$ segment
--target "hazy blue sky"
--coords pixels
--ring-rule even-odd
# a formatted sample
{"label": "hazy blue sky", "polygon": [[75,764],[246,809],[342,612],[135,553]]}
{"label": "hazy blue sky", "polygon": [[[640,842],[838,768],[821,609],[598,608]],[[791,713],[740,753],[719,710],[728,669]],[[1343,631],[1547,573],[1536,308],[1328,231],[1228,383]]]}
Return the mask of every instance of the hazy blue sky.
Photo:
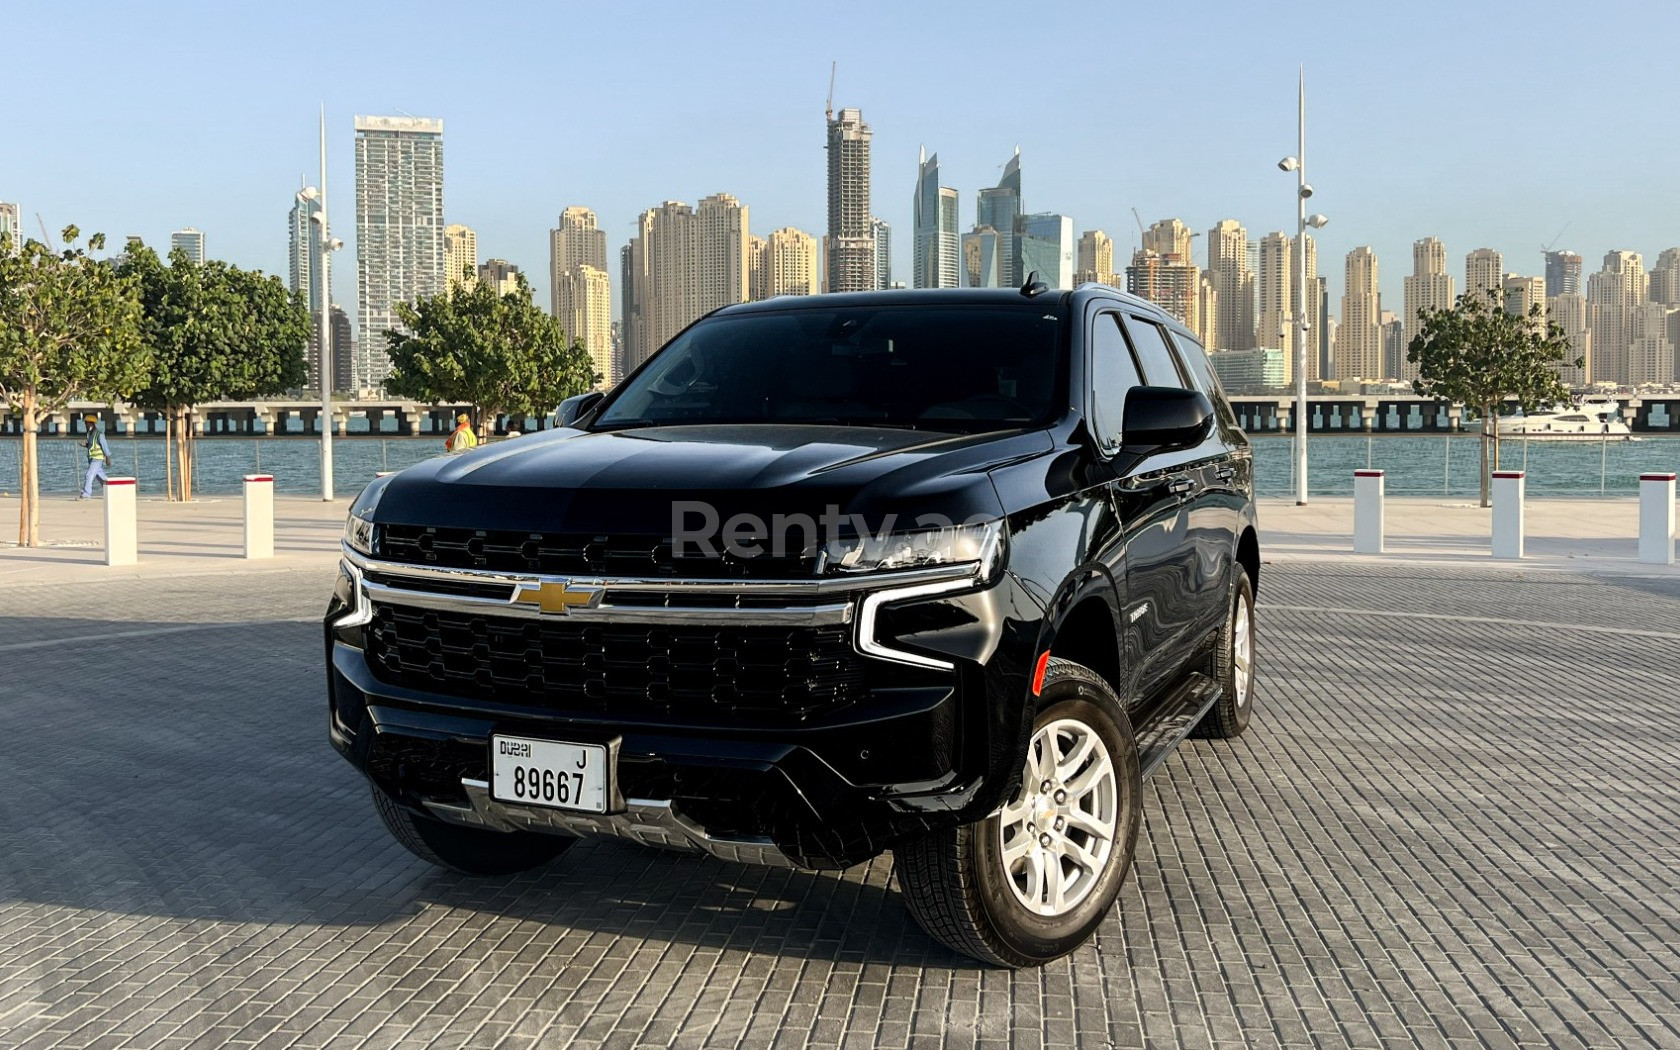
{"label": "hazy blue sky", "polygon": [[[970,226],[976,193],[1021,146],[1026,207],[1072,214],[1078,230],[1102,228],[1116,239],[1118,263],[1137,242],[1132,206],[1148,221],[1177,215],[1199,231],[1232,216],[1258,236],[1294,226],[1292,180],[1274,165],[1295,147],[1295,70],[1307,66],[1309,177],[1331,222],[1320,239],[1320,268],[1339,297],[1346,250],[1369,243],[1379,255],[1385,307],[1397,310],[1414,238],[1442,236],[1462,290],[1464,253],[1485,245],[1504,251],[1507,271],[1538,273],[1543,242],[1582,252],[1591,271],[1610,248],[1655,253],[1680,242],[1680,153],[1671,80],[1680,39],[1680,5],[1652,2],[1344,3],[1052,4],[1041,3],[379,4],[78,3],[13,5],[6,20],[8,120],[0,165],[0,200],[20,201],[25,218],[165,243],[172,228],[200,227],[212,256],[284,274],[287,212],[300,175],[316,171],[317,105],[327,106],[334,232],[353,242],[353,114],[409,113],[445,119],[446,219],[478,230],[481,257],[506,256],[534,276],[546,308],[547,231],[565,205],[591,206],[608,232],[612,266],[639,210],[727,191],[749,204],[754,233],[792,224],[820,236],[825,223],[823,106],[831,59],[840,63],[835,106],[859,106],[874,130],[873,210],[894,225],[897,271],[908,274],[911,196],[918,145],[938,153]],[[354,302],[353,254],[347,249],[335,265],[335,298]]]}

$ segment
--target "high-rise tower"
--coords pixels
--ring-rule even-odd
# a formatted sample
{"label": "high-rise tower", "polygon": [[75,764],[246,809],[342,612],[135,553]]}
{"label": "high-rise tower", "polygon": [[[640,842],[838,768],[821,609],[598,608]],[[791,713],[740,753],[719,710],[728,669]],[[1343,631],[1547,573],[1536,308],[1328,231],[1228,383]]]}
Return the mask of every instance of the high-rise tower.
{"label": "high-rise tower", "polygon": [[184,250],[191,261],[198,264],[203,264],[206,260],[205,237],[202,231],[191,227],[171,233],[171,251],[177,248]]}
{"label": "high-rise tower", "polygon": [[1446,310],[1453,307],[1455,299],[1454,279],[1447,271],[1445,246],[1438,238],[1427,237],[1414,242],[1413,251],[1414,262],[1412,274],[1405,278],[1403,290],[1402,345],[1397,376],[1400,381],[1409,382],[1418,377],[1418,367],[1405,360],[1411,343],[1421,332],[1423,310]]}
{"label": "high-rise tower", "polygon": [[1370,246],[1360,246],[1349,252],[1346,258],[1346,291],[1342,299],[1342,314],[1335,345],[1334,379],[1385,379],[1383,364],[1383,340],[1377,258]]}
{"label": "high-rise tower", "polygon": [[870,194],[870,155],[871,129],[863,122],[860,108],[841,109],[837,117],[830,107],[827,116],[828,230],[824,245],[827,290],[834,292],[863,291],[877,288]]}
{"label": "high-rise tower", "polygon": [[959,234],[957,228],[957,190],[939,184],[940,175],[937,153],[929,158],[924,147],[919,156],[916,189],[913,199],[913,288],[954,288],[960,286]]}
{"label": "high-rise tower", "polygon": [[976,227],[989,227],[996,232],[999,286],[1018,287],[1024,279],[1018,246],[1017,219],[1024,214],[1019,147],[1004,166],[1003,175],[998,184],[978,191],[976,205]]}
{"label": "high-rise tower", "polygon": [[1465,294],[1472,299],[1480,301],[1485,305],[1488,291],[1500,289],[1503,277],[1502,256],[1496,249],[1481,248],[1468,253],[1466,260],[1466,271]]}
{"label": "high-rise tower", "polygon": [[1218,345],[1209,349],[1247,350],[1255,347],[1254,275],[1248,264],[1248,232],[1235,220],[1228,219],[1218,222],[1208,235],[1207,248],[1208,255],[1207,268],[1212,275],[1218,303]]}
{"label": "high-rise tower", "polygon": [[451,224],[444,227],[445,259],[445,277],[447,288],[470,287],[475,283],[479,266],[478,249],[475,231],[463,225]]}
{"label": "high-rise tower", "polygon": [[417,117],[359,116],[355,118],[355,158],[359,356],[353,375],[356,388],[380,388],[390,369],[383,332],[401,327],[395,312],[395,304],[441,293],[446,288],[443,209],[443,120]]}
{"label": "high-rise tower", "polygon": [[1582,256],[1572,251],[1545,251],[1545,273],[1546,293],[1548,298],[1560,295],[1581,293],[1583,289],[1581,283],[1583,263]]}

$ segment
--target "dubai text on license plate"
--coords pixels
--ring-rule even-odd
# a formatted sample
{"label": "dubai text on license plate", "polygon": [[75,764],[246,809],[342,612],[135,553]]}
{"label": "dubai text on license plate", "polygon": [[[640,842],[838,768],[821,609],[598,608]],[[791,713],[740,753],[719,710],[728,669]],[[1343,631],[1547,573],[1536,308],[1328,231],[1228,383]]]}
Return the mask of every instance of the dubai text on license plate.
{"label": "dubai text on license plate", "polygon": [[500,801],[593,812],[606,812],[610,775],[607,747],[602,746],[498,735],[491,737],[492,797]]}

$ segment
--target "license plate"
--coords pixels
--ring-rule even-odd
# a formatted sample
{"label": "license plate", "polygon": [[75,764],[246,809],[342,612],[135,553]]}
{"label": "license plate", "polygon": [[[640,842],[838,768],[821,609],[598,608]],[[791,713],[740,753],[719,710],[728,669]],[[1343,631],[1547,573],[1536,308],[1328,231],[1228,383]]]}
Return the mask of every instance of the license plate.
{"label": "license plate", "polygon": [[496,735],[491,738],[492,768],[492,797],[500,801],[601,813],[606,811],[611,773],[607,748],[603,746]]}

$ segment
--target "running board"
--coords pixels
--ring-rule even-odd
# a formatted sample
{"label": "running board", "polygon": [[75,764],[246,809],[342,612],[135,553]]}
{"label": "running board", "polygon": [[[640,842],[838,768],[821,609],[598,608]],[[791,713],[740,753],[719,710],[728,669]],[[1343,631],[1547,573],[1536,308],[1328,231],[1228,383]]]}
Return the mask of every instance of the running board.
{"label": "running board", "polygon": [[1220,689],[1217,682],[1203,674],[1193,673],[1153,709],[1145,724],[1135,730],[1142,778],[1148,778],[1175,749],[1219,698]]}

